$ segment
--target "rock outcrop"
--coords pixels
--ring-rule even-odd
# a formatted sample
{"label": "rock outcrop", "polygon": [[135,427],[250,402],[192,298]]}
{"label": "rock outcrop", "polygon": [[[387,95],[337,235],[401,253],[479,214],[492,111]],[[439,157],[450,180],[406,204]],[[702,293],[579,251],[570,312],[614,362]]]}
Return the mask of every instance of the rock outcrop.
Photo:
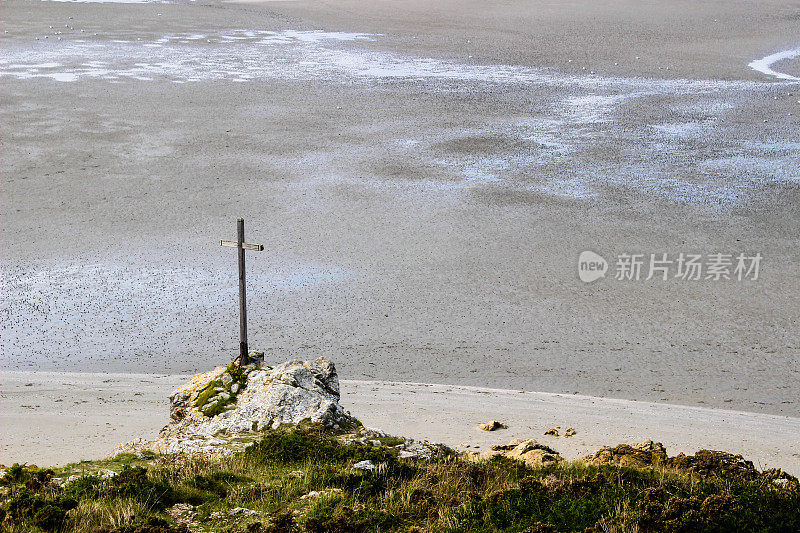
{"label": "rock outcrop", "polygon": [[[309,419],[326,427],[334,427],[354,421],[338,403],[340,398],[338,377],[333,363],[323,358],[312,361],[290,360],[273,368],[255,365],[242,367],[243,380],[236,380],[226,368],[220,367],[211,372],[197,376],[170,396],[171,406],[170,410],[171,424],[164,430],[179,431],[190,427],[194,433],[205,435],[215,434],[221,431],[232,433],[262,430]],[[215,381],[223,385],[215,387],[216,399],[200,407],[197,402]],[[231,400],[235,400],[218,413],[209,416],[215,409],[205,409],[205,405],[214,405]]]}
{"label": "rock outcrop", "polygon": [[335,429],[353,426],[357,423],[339,404],[340,395],[338,378],[334,364],[322,357],[312,361],[291,360],[272,368],[258,363],[240,367],[219,367],[209,372],[197,375],[170,395],[170,423],[161,430],[157,440],[147,442],[142,439],[121,445],[115,453],[151,451],[157,453],[200,453],[214,455],[234,452],[246,446],[245,439],[231,437],[278,427],[283,424],[294,424],[307,420]]}
{"label": "rock outcrop", "polygon": [[584,457],[583,461],[588,464],[595,465],[604,465],[611,464],[616,465],[643,468],[641,467],[657,466],[663,464],[667,459],[666,450],[662,444],[648,440],[644,442],[640,443],[621,444],[614,447],[606,446],[595,452]]}
{"label": "rock outcrop", "polygon": [[654,467],[661,467],[702,478],[716,478],[726,480],[738,479],[748,481],[760,479],[780,487],[793,487],[800,488],[797,478],[786,473],[779,469],[770,469],[760,472],[754,466],[753,462],[746,460],[743,456],[722,451],[700,450],[691,456],[683,453],[669,458],[663,445],[652,441],[646,441],[642,443],[621,444],[614,447],[604,447],[597,451],[584,457],[582,461],[594,465],[617,465],[641,468]]}
{"label": "rock outcrop", "polygon": [[748,480],[758,478],[760,474],[751,461],[746,460],[740,455],[735,455],[727,452],[706,450],[699,450],[693,455],[686,455],[681,453],[677,456],[671,458],[666,462],[666,466],[691,473],[696,474],[701,477],[738,478]]}
{"label": "rock outcrop", "polygon": [[549,464],[561,463],[563,459],[558,452],[532,439],[515,439],[504,445],[492,445],[489,450],[481,453],[477,452],[467,452],[466,457],[474,461],[490,459],[494,457],[501,456],[522,461],[532,467],[538,467]]}

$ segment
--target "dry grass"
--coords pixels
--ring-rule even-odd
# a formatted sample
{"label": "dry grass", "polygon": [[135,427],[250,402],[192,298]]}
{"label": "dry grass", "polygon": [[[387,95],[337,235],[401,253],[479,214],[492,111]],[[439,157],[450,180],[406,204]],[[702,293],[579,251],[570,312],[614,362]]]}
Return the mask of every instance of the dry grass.
{"label": "dry grass", "polygon": [[113,530],[121,527],[129,523],[137,516],[142,516],[150,513],[151,509],[144,503],[138,500],[130,498],[123,498],[114,500],[81,500],[77,507],[68,512],[67,520],[62,529],[62,533],[79,533],[104,529]]}

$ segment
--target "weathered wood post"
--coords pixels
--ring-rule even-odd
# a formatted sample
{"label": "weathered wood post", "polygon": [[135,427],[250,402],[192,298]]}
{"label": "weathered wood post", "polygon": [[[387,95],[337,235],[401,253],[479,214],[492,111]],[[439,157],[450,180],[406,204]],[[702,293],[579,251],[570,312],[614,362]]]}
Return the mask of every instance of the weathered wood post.
{"label": "weathered wood post", "polygon": [[240,366],[248,364],[249,360],[248,353],[247,324],[246,290],[245,273],[245,251],[242,246],[244,242],[244,219],[240,217],[237,221],[237,237],[238,259],[239,281],[239,296],[240,318],[240,339],[239,362]]}
{"label": "weathered wood post", "polygon": [[230,247],[236,247],[238,252],[239,294],[240,322],[240,341],[238,362],[240,366],[249,363],[247,331],[246,283],[245,264],[245,250],[263,251],[263,245],[257,244],[252,244],[244,242],[244,221],[242,217],[237,220],[237,241],[232,241],[220,240],[221,246]]}

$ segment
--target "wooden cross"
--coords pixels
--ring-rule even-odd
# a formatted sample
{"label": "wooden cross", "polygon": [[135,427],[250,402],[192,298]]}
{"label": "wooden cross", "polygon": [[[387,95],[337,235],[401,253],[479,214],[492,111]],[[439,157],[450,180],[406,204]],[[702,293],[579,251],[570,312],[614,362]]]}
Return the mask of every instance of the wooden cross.
{"label": "wooden cross", "polygon": [[259,251],[263,251],[264,246],[259,244],[252,244],[244,242],[244,220],[240,217],[237,221],[237,241],[231,241],[221,240],[220,243],[222,247],[233,247],[238,249],[239,291],[240,321],[240,348],[238,360],[240,366],[249,364],[247,333],[246,287],[245,282],[245,250]]}

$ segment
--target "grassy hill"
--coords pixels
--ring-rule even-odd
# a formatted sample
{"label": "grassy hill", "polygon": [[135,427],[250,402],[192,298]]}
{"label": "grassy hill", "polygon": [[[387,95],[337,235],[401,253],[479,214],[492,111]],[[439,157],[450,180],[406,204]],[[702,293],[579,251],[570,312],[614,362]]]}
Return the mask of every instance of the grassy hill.
{"label": "grassy hill", "polygon": [[[637,468],[567,462],[536,468],[502,457],[472,463],[444,447],[433,460],[401,460],[388,438],[380,445],[344,444],[338,435],[313,425],[302,424],[269,432],[242,453],[217,459],[194,457],[121,454],[112,460],[84,462],[53,470],[16,465],[7,469],[0,482],[0,531],[38,531],[131,533],[170,533],[190,531],[268,532],[476,531],[531,532],[696,532],[753,531],[800,532],[800,487],[794,477],[766,472],[729,470],[708,462],[700,474],[688,469],[660,467]],[[373,469],[356,469],[352,465],[366,460]]]}

